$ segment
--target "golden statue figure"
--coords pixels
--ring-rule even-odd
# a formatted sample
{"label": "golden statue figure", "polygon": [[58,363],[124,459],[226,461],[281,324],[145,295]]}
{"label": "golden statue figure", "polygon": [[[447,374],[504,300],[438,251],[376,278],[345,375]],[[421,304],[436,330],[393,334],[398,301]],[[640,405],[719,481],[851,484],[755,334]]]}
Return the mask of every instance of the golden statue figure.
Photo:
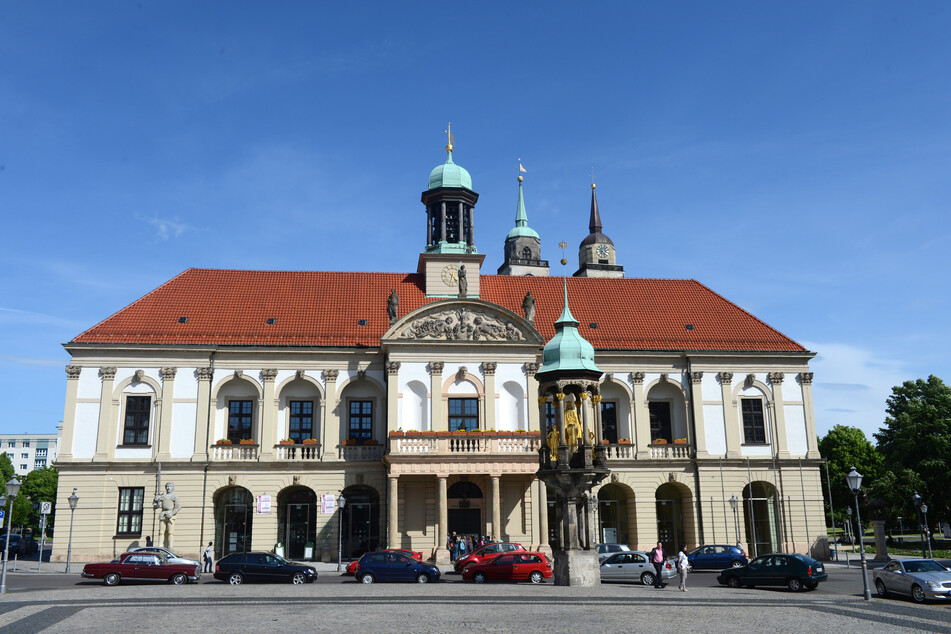
{"label": "golden statue figure", "polygon": [[553,428],[549,433],[547,437],[547,444],[549,448],[551,461],[557,462],[558,456],[559,434],[557,429]]}
{"label": "golden statue figure", "polygon": [[581,428],[576,411],[573,406],[569,406],[565,413],[565,425],[566,443],[571,454],[577,451],[583,437]]}

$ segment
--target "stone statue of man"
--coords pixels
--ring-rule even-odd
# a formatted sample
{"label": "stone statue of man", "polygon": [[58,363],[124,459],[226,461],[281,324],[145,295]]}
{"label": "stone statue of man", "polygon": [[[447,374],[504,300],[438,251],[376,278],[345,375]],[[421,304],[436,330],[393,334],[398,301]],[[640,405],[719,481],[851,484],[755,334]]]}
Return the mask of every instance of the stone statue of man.
{"label": "stone statue of man", "polygon": [[525,318],[528,322],[533,324],[535,313],[535,300],[531,293],[530,289],[523,300],[522,306]]}
{"label": "stone statue of man", "polygon": [[466,270],[464,265],[460,265],[458,271],[458,281],[459,297],[467,297],[467,292],[468,286]]}
{"label": "stone statue of man", "polygon": [[153,501],[153,507],[157,509],[161,508],[158,518],[164,527],[163,545],[165,548],[172,549],[172,541],[174,518],[181,508],[176,494],[174,493],[175,487],[174,483],[170,482],[165,485],[165,494],[156,494]]}
{"label": "stone statue of man", "polygon": [[390,325],[394,324],[397,320],[397,311],[399,303],[398,295],[395,291],[395,289],[391,289],[387,304],[387,311]]}

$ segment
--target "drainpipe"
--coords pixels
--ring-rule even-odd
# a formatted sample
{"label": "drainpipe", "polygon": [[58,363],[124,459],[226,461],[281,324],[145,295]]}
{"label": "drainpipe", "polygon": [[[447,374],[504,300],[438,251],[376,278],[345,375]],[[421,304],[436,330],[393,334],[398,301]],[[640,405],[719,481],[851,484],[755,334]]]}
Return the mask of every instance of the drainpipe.
{"label": "drainpipe", "polygon": [[[699,541],[698,545],[705,543],[703,527],[702,502],[699,471],[699,467],[696,456],[696,447],[694,447],[691,459],[694,469],[694,475],[698,529]],[[694,383],[692,379],[692,370],[691,361],[688,355],[683,354],[686,362],[687,378],[689,383],[690,395],[690,406],[687,413],[693,438],[695,443],[697,438],[696,429],[696,422],[694,414],[694,405],[696,396],[695,392]]]}
{"label": "drainpipe", "polygon": [[212,389],[214,376],[215,358],[215,350],[210,355],[210,366],[211,374],[208,399],[208,407],[206,425],[206,437],[205,450],[206,458],[203,470],[202,503],[200,535],[198,552],[202,554],[204,545],[204,536],[206,509],[207,481],[210,464],[210,449],[209,438],[211,422],[212,396]]}

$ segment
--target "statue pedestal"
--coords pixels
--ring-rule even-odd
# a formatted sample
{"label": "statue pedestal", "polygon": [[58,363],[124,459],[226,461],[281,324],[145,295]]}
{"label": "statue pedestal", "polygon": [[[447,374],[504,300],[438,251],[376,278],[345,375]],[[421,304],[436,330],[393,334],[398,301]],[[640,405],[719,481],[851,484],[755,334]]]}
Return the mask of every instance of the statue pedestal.
{"label": "statue pedestal", "polygon": [[875,561],[887,561],[890,559],[887,552],[887,547],[885,525],[885,520],[874,520],[873,522],[874,538],[876,553],[873,559]]}
{"label": "statue pedestal", "polygon": [[597,550],[586,550],[575,549],[571,550],[554,550],[554,581],[557,586],[581,586],[590,587],[600,585],[600,568]]}
{"label": "statue pedestal", "polygon": [[441,565],[448,565],[452,563],[449,550],[445,548],[438,548],[435,550],[434,557],[435,563]]}

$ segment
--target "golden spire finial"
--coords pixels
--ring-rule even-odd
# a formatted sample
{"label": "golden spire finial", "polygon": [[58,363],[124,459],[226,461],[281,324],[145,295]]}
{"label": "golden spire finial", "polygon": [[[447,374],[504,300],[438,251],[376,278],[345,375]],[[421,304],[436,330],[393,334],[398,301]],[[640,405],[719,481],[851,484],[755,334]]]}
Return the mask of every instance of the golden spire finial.
{"label": "golden spire finial", "polygon": [[563,241],[562,241],[558,243],[558,246],[562,249],[563,255],[562,260],[561,258],[561,263],[563,266],[567,264],[567,260],[565,256],[565,250],[567,246],[567,242]]}
{"label": "golden spire finial", "polygon": [[592,166],[591,173],[591,179],[592,183],[591,185],[591,189],[594,190],[596,189],[596,185],[595,183],[596,179],[594,171],[594,169]]}
{"label": "golden spire finial", "polygon": [[523,177],[521,175],[522,172],[527,172],[527,171],[523,166],[520,158],[517,159],[518,165],[518,170],[519,174],[518,177],[518,181],[521,182],[523,181]]}
{"label": "golden spire finial", "polygon": [[454,140],[453,136],[451,132],[451,122],[447,124],[447,130],[443,132],[447,133],[447,141],[446,151],[450,154],[453,150],[453,144]]}

